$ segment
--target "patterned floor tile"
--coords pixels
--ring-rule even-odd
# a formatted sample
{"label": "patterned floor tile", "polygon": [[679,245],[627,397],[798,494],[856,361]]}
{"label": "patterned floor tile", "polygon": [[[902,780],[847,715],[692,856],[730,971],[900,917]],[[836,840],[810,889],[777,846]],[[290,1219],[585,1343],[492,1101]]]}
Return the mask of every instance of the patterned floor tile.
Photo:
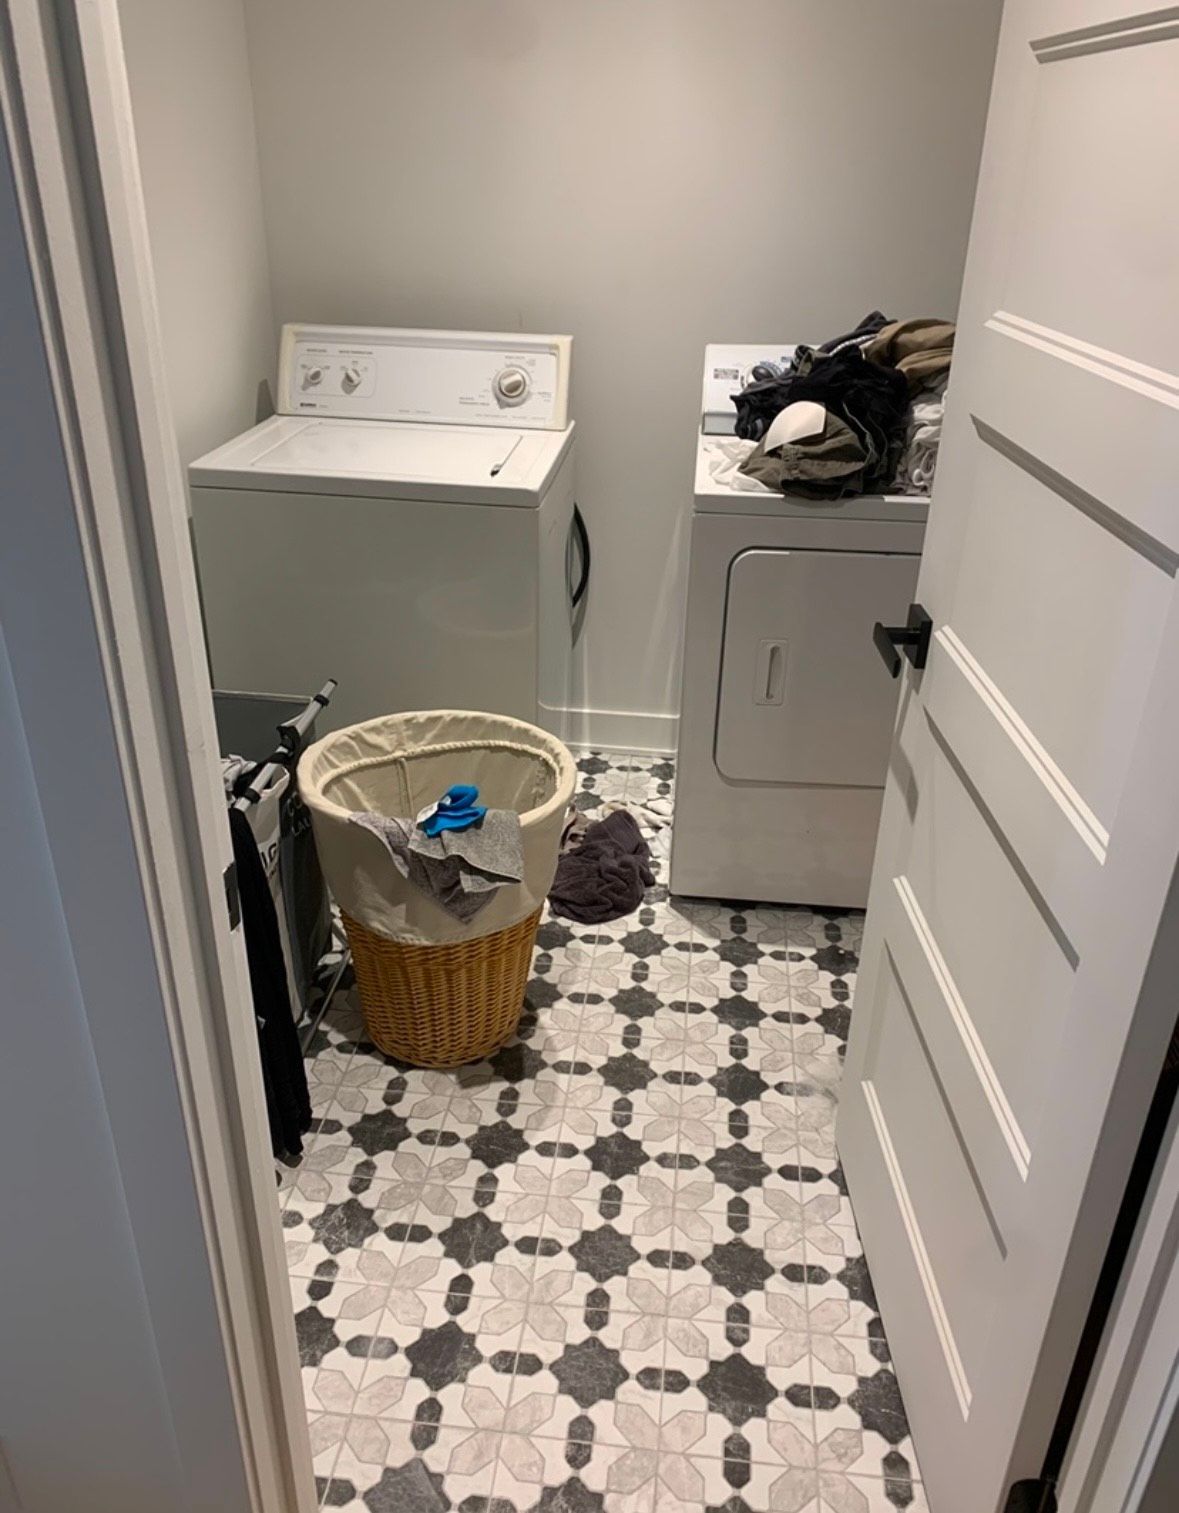
{"label": "patterned floor tile", "polygon": [[307,1279],[295,1292],[295,1325],[305,1397],[310,1412],[350,1415],[372,1351],[379,1353],[394,1347],[380,1334],[388,1288],[378,1284],[350,1284],[321,1279]]}
{"label": "patterned floor tile", "polygon": [[916,1463],[899,1389],[891,1368],[876,1361],[867,1348],[856,1351],[852,1362],[836,1360],[838,1371],[816,1356],[812,1361],[815,1414],[818,1435],[842,1432],[850,1444],[855,1441],[856,1454],[848,1451],[845,1469],[854,1473],[897,1478],[914,1475]]}
{"label": "patterned floor tile", "polygon": [[662,1199],[650,1204],[590,1204],[569,1200],[579,1215],[576,1228],[569,1213],[549,1214],[544,1231],[546,1260],[538,1280],[545,1282],[556,1276],[568,1278],[560,1300],[567,1306],[583,1308],[624,1306],[632,1285],[641,1283],[652,1297],[666,1294],[671,1285],[674,1210]]}
{"label": "patterned floor tile", "polygon": [[348,1414],[319,1412],[308,1406],[308,1425],[314,1477],[321,1490],[326,1488],[336,1464],[349,1420]]}
{"label": "patterned floor tile", "polygon": [[679,1461],[665,1478],[656,1503],[656,1513],[698,1513],[705,1508],[735,1513],[822,1513],[817,1481],[810,1466],[788,1467],[782,1458],[775,1456],[777,1463],[753,1462],[739,1454],[730,1457],[708,1458],[689,1453],[685,1463]]}
{"label": "patterned floor tile", "polygon": [[929,1513],[929,1507],[921,1483],[908,1479],[876,1479],[850,1474],[845,1478],[842,1503],[829,1496],[823,1505],[836,1513],[879,1513]]}
{"label": "patterned floor tile", "polygon": [[471,1446],[471,1433],[461,1430],[359,1418],[351,1420],[346,1442],[342,1445],[331,1480],[322,1487],[322,1506],[354,1513],[428,1513],[463,1504],[469,1498],[477,1499],[477,1507],[489,1500],[496,1472],[496,1459],[483,1460],[484,1445]]}
{"label": "patterned floor tile", "polygon": [[483,1105],[495,1105],[503,1111],[524,1104],[533,1106],[560,1107],[569,1092],[570,1078],[568,1070],[547,1065],[525,1040],[517,1040],[500,1050],[491,1060],[468,1064],[445,1074],[452,1082],[454,1096],[471,1099]]}
{"label": "patterned floor tile", "polygon": [[378,1214],[372,1180],[364,1177],[324,1177],[314,1172],[305,1179],[310,1183],[314,1177],[313,1196],[304,1198],[300,1191],[293,1192],[281,1214],[289,1269],[292,1276],[327,1278],[340,1281],[364,1281],[372,1267],[397,1264],[405,1238],[405,1226],[391,1216]]}
{"label": "patterned floor tile", "polygon": [[659,1329],[650,1327],[657,1316],[604,1311],[600,1323],[589,1309],[572,1314],[570,1331],[563,1340],[525,1346],[521,1352],[521,1370],[516,1382],[517,1394],[532,1396],[535,1413],[531,1432],[542,1438],[621,1446],[632,1444],[634,1424],[649,1420],[658,1428],[662,1418],[664,1344]]}
{"label": "patterned floor tile", "polygon": [[498,1194],[488,1205],[473,1204],[454,1213],[434,1214],[420,1202],[406,1231],[406,1249],[402,1256],[434,1265],[430,1286],[434,1291],[452,1291],[469,1287],[482,1296],[494,1292],[493,1268],[506,1266],[531,1280],[539,1256],[551,1257],[559,1248],[545,1237],[545,1215],[534,1203],[522,1208],[515,1194]]}
{"label": "patterned floor tile", "polygon": [[675,767],[668,758],[581,754],[575,802],[592,820],[626,803],[649,835],[657,883],[630,917],[594,927],[551,916],[542,921],[520,1027],[510,1043],[486,1061],[447,1071],[420,1070],[385,1059],[367,1042],[354,987],[340,989],[307,1050],[314,1121],[302,1158],[277,1170],[317,1486],[324,1507],[397,1513],[706,1513],[927,1513],[903,1407],[835,1147],[834,1129],[863,917],[826,910],[669,898],[665,884]]}

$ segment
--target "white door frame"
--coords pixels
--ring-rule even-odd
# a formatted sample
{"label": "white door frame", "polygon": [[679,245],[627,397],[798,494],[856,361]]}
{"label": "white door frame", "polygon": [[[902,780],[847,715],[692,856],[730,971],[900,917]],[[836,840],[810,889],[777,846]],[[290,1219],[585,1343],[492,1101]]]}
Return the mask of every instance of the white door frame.
{"label": "white door frame", "polygon": [[[149,248],[115,0],[7,0],[0,19],[3,113],[41,322],[39,351],[5,353],[5,363],[50,369],[81,550],[126,804],[125,826],[135,847],[153,946],[152,976],[164,1008],[207,1249],[204,1261],[215,1298],[253,1513],[312,1513],[315,1493],[242,938],[228,926],[223,877],[231,858],[181,473],[167,397]],[[72,688],[67,666],[57,687],[39,693],[46,720],[60,719],[60,738],[31,751],[59,792],[81,791],[81,736],[71,725],[71,704],[94,698],[94,686]],[[78,930],[102,916],[108,885],[92,858],[78,869],[72,900]],[[153,1161],[129,1128],[120,1155],[133,1223],[149,1251],[153,1216],[146,1204],[135,1212],[134,1170]],[[71,854],[84,863],[87,837],[64,809],[44,817],[60,868]],[[176,1277],[145,1267],[144,1280],[162,1330],[182,1325],[169,1295]],[[48,559],[33,565],[47,611],[65,597],[60,562]],[[109,1102],[120,1094],[118,1048],[94,1039]],[[187,1344],[176,1337],[160,1366],[182,1400]]]}
{"label": "white door frame", "polygon": [[1148,1492],[1158,1495],[1153,1473],[1169,1437],[1179,1432],[1179,1108],[1175,1106],[1156,1161],[1151,1188],[1142,1209],[1135,1236],[1062,1473],[1059,1495],[1060,1513],[1134,1513]]}

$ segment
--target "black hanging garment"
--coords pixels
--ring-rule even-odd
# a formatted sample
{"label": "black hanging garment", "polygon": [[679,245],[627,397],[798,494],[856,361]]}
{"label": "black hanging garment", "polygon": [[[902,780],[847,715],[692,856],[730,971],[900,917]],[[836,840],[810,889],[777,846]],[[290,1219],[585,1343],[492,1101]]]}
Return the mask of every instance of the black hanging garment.
{"label": "black hanging garment", "polygon": [[312,1113],[304,1063],[292,1011],[277,916],[262,861],[247,816],[232,806],[229,811],[235,864],[237,872],[252,994],[258,1030],[258,1041],[273,1151],[276,1156],[302,1154],[302,1138],[310,1128]]}

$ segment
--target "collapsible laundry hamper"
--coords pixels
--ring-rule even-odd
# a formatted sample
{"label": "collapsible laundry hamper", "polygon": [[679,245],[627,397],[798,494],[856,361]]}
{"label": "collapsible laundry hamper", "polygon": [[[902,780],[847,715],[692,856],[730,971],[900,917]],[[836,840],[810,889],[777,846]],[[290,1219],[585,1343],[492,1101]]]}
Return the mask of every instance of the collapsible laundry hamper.
{"label": "collapsible laundry hamper", "polygon": [[227,766],[235,756],[245,762],[233,779],[231,798],[245,811],[258,846],[274,899],[294,1016],[311,1018],[323,999],[320,965],[333,943],[328,893],[313,842],[309,815],[298,796],[293,774],[300,755],[316,738],[315,723],[330,701],[337,685],[332,679],[315,696],[299,698],[266,693],[214,690],[213,701],[220,749]]}
{"label": "collapsible laundry hamper", "polygon": [[[564,818],[575,787],[575,765],[565,745],[544,731],[505,715],[435,710],[382,717],[336,731],[309,748],[299,764],[300,795],[309,810],[322,868],[341,912],[353,956],[358,991],[369,1037],[385,1054],[418,1066],[450,1067],[487,1056],[509,1039],[519,1022],[540,913],[554,878]],[[521,815],[524,880],[502,887],[472,921],[464,925],[402,876],[381,839],[349,817],[358,811],[410,819],[457,783],[477,785],[481,804]]]}

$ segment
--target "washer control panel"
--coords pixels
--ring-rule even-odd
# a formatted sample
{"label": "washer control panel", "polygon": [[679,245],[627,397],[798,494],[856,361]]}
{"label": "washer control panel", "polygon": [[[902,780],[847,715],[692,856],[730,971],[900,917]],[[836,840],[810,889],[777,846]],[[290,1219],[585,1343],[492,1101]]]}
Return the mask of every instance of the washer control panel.
{"label": "washer control panel", "polygon": [[371,352],[342,349],[333,351],[308,349],[298,354],[294,379],[296,394],[324,398],[331,395],[341,395],[361,399],[369,397],[375,389],[376,364]]}
{"label": "washer control panel", "polygon": [[517,428],[564,429],[567,425],[571,337],[488,333],[464,333],[388,328],[355,328],[290,325],[283,328],[279,378],[279,412],[450,424],[507,425]]}

